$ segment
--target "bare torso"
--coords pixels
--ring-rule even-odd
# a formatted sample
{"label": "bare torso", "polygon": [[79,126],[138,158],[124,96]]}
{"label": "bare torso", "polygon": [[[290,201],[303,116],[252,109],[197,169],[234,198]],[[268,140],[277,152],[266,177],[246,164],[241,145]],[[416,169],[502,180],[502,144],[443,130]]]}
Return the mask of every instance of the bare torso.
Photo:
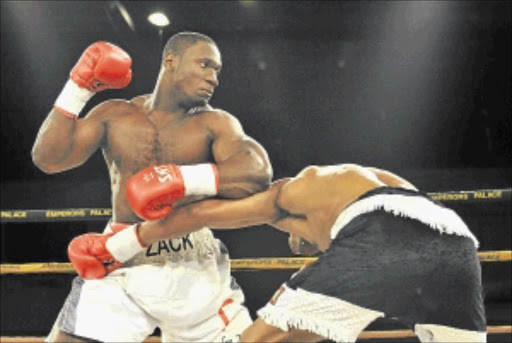
{"label": "bare torso", "polygon": [[316,244],[321,251],[327,249],[330,244],[330,230],[336,219],[344,209],[361,195],[378,187],[387,186],[371,170],[355,165],[338,165],[336,166],[319,167],[313,166],[305,169],[283,187],[278,198],[278,205],[292,215],[304,221],[304,225],[294,225],[294,234],[301,236]]}
{"label": "bare torso", "polygon": [[128,204],[126,197],[125,186],[128,179],[137,172],[152,165],[169,163],[178,164],[193,164],[212,161],[211,144],[211,134],[204,122],[204,115],[200,114],[190,115],[184,118],[173,120],[151,116],[145,103],[149,96],[142,96],[116,107],[115,113],[109,113],[109,118],[105,121],[106,129],[105,139],[102,145],[102,151],[108,167],[111,183],[113,214],[113,220],[117,222],[131,223],[139,220]]}

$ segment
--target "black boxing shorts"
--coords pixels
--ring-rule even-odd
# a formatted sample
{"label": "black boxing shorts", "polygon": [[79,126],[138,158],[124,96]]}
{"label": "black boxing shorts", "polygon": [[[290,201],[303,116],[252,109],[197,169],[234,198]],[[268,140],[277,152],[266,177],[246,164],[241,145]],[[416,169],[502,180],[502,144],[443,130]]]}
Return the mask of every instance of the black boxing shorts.
{"label": "black boxing shorts", "polygon": [[292,327],[314,332],[335,341],[355,341],[362,330],[375,319],[381,317],[395,318],[416,331],[420,339],[434,338],[440,341],[464,338],[470,341],[485,341],[486,324],[482,292],[481,268],[477,252],[478,242],[459,216],[453,211],[434,201],[423,193],[395,188],[382,187],[366,193],[342,212],[332,229],[332,241],[330,247],[314,263],[292,277],[257,314],[268,323],[285,330]]}

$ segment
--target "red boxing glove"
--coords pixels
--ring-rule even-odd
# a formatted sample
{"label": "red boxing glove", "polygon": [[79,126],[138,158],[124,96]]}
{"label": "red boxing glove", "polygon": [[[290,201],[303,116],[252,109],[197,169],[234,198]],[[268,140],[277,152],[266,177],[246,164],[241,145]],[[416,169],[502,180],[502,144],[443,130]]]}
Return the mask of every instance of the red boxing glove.
{"label": "red boxing glove", "polygon": [[91,45],[86,49],[77,63],[71,71],[70,78],[55,103],[56,108],[76,116],[82,109],[90,98],[97,92],[107,89],[117,89],[126,87],[130,83],[132,76],[131,66],[132,62],[130,56],[120,48],[112,44],[101,41]]}
{"label": "red boxing glove", "polygon": [[105,235],[96,233],[87,233],[74,238],[70,243],[68,247],[68,256],[74,268],[81,277],[85,279],[97,279],[102,278],[117,269],[123,266],[123,263],[145,248],[140,242],[137,231],[137,224],[128,227],[118,233]]}
{"label": "red boxing glove", "polygon": [[100,41],[91,45],[85,50],[80,59],[71,71],[70,77],[79,87],[88,89],[93,92],[98,92],[107,89],[120,89],[125,87],[130,83],[132,75],[131,67],[132,61],[129,55],[122,49],[110,43]]}
{"label": "red boxing glove", "polygon": [[113,257],[106,247],[106,242],[110,235],[105,235],[93,233],[89,233],[77,237],[72,240],[68,247],[68,256],[73,266],[79,275],[85,279],[96,279],[101,278],[123,265]]}
{"label": "red boxing glove", "polygon": [[173,164],[169,164],[150,167],[144,169],[133,176],[128,180],[126,188],[127,194],[127,199],[133,211],[140,217],[146,220],[156,220],[165,217],[171,212],[175,201],[186,196],[193,195],[216,195],[218,190],[218,173],[215,165],[210,163],[187,166],[178,166]]}

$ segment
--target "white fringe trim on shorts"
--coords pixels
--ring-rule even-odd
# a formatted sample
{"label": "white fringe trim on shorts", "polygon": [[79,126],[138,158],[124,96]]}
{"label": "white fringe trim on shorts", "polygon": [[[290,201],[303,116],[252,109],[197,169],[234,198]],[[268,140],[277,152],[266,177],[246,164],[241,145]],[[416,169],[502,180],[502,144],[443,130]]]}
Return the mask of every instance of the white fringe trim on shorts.
{"label": "white fringe trim on shorts", "polygon": [[462,236],[472,239],[476,248],[479,248],[479,242],[459,216],[452,210],[438,205],[428,199],[421,196],[410,196],[398,194],[377,194],[353,203],[343,210],[335,222],[331,229],[331,239],[334,239],[342,228],[355,218],[360,215],[378,210],[383,210],[394,215],[418,220],[441,233]]}
{"label": "white fringe trim on shorts", "polygon": [[371,322],[380,317],[384,317],[384,313],[364,308],[336,298],[310,292],[299,288],[295,290],[283,285],[284,290],[274,303],[269,303],[257,312],[259,317],[264,320],[267,324],[274,326],[284,331],[293,328],[312,332],[329,339],[338,342],[355,342],[360,332],[366,328]]}

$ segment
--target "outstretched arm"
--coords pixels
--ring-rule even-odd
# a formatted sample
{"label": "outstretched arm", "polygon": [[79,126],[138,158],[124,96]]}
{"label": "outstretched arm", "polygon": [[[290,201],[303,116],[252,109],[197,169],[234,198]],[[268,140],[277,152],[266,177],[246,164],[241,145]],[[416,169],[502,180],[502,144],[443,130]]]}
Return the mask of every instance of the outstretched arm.
{"label": "outstretched arm", "polygon": [[142,244],[147,245],[155,242],[159,240],[180,237],[188,233],[207,227],[214,229],[234,229],[266,223],[272,224],[288,214],[277,206],[276,201],[280,190],[283,185],[291,179],[287,178],[274,182],[268,190],[239,200],[225,200],[217,199],[205,200],[187,205],[174,210],[170,215],[157,221],[149,221],[141,223],[139,227],[139,239]]}
{"label": "outstretched arm", "polygon": [[165,218],[157,221],[139,223],[128,227],[112,235],[93,234],[89,233],[74,238],[68,248],[68,255],[74,267],[82,278],[90,279],[101,278],[121,266],[136,254],[146,249],[148,245],[160,240],[184,236],[186,234],[198,230],[203,227],[232,229],[276,221],[288,214],[276,206],[276,199],[281,188],[288,180],[284,179],[274,183],[268,190],[240,200],[225,200],[213,199],[191,204],[177,209]]}

